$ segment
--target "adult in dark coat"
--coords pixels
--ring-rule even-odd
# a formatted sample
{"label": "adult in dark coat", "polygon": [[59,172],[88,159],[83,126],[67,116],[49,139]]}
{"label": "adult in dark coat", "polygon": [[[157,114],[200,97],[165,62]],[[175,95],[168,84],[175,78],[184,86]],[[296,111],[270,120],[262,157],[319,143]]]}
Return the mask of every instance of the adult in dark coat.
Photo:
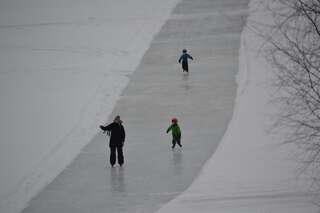
{"label": "adult in dark coat", "polygon": [[100,126],[100,128],[105,132],[103,133],[107,132],[110,137],[109,143],[110,153],[110,163],[112,167],[115,165],[116,161],[116,153],[118,158],[118,163],[121,167],[123,165],[124,161],[123,151],[123,147],[125,139],[125,131],[121,120],[119,115],[115,117],[114,121],[110,124],[106,126]]}

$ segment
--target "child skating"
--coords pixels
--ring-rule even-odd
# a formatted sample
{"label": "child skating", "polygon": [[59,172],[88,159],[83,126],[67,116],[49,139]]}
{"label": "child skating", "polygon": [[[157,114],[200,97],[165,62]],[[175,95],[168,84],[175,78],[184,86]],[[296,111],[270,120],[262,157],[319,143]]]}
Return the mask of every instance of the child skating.
{"label": "child skating", "polygon": [[182,64],[182,68],[183,72],[187,72],[187,73],[189,72],[188,67],[188,59],[194,60],[193,59],[193,57],[188,54],[186,49],[183,49],[182,52],[182,54],[179,59],[178,62]]}
{"label": "child skating", "polygon": [[171,130],[172,134],[172,148],[173,150],[176,144],[177,144],[181,147],[182,147],[181,142],[181,132],[180,127],[179,127],[177,118],[172,118],[172,123],[168,128],[166,132],[169,133]]}

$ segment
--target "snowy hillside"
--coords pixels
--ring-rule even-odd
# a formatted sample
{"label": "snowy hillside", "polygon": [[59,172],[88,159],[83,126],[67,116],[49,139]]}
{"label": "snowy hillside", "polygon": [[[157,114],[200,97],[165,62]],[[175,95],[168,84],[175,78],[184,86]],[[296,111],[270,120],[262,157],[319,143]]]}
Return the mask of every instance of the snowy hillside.
{"label": "snowy hillside", "polygon": [[79,152],[82,147],[90,140],[97,131],[97,125],[107,119],[118,97],[128,82],[128,77],[135,69],[153,37],[158,31],[176,4],[177,0],[154,1],[144,0],[107,1],[97,0],[92,1],[62,0],[57,1],[41,0],[22,1],[18,0],[1,0],[0,5],[0,95],[1,99],[0,118],[0,181],[0,212],[13,212],[21,206],[43,186],[62,170]]}

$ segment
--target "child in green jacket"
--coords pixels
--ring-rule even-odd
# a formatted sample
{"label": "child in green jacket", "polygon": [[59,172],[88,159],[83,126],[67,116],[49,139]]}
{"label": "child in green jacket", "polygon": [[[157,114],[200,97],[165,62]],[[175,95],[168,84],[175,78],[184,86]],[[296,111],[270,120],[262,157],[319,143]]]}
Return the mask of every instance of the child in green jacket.
{"label": "child in green jacket", "polygon": [[182,147],[181,142],[181,132],[180,127],[179,127],[177,118],[173,118],[172,121],[172,123],[168,128],[166,132],[169,133],[171,130],[172,134],[172,149],[174,148],[177,143],[180,147]]}

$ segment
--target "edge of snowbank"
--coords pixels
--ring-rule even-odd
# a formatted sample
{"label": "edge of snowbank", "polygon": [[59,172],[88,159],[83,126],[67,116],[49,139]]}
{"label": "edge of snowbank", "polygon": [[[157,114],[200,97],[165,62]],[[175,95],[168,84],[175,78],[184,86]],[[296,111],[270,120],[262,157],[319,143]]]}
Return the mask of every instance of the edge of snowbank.
{"label": "edge of snowbank", "polygon": [[[263,57],[258,54],[261,41],[249,28],[245,26],[241,35],[241,43],[239,51],[239,71],[236,77],[236,81],[238,85],[233,114],[225,133],[218,147],[210,159],[206,162],[201,171],[189,188],[173,200],[162,207],[157,213],[167,213],[182,212],[186,213],[201,212],[226,212],[230,213],[267,212],[317,212],[317,208],[310,201],[312,195],[308,190],[308,186],[302,176],[298,179],[296,175],[297,164],[290,158],[293,147],[280,147],[276,145],[279,138],[267,134],[269,122],[267,118],[277,110],[270,104],[270,99],[273,89],[266,86],[266,82],[271,78],[272,72],[267,72],[269,67]],[[259,15],[265,16],[265,14],[259,14],[259,0],[250,0],[248,18],[259,18]]]}

